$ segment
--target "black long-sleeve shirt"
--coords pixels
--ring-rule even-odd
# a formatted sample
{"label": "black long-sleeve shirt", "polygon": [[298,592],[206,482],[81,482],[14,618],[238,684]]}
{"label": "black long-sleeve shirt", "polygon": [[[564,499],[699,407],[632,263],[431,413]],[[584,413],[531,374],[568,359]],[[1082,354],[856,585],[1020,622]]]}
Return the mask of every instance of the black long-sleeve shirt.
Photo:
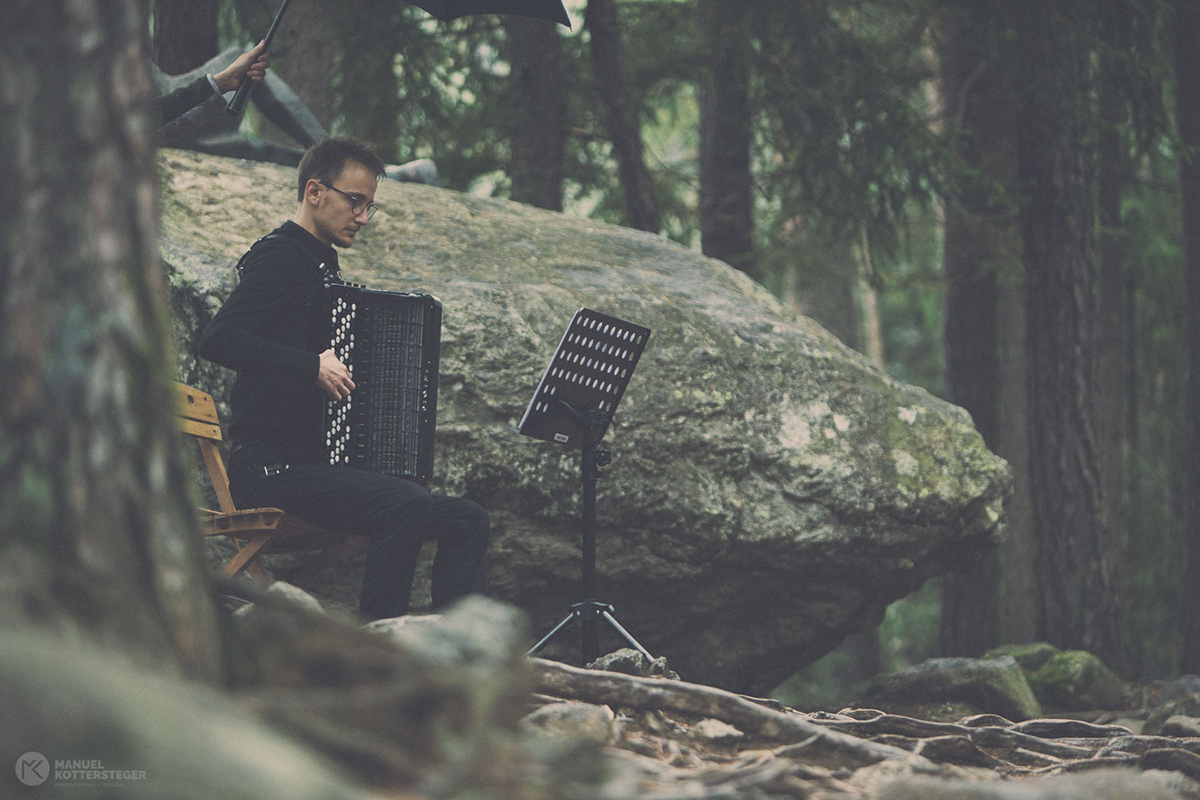
{"label": "black long-sleeve shirt", "polygon": [[314,336],[318,301],[327,277],[338,277],[337,253],[291,220],[253,245],[239,266],[241,276],[237,286],[201,335],[197,354],[238,372],[231,396],[230,435],[238,447],[248,445],[290,463],[320,460],[320,427],[324,393],[316,384],[320,353],[329,346]]}

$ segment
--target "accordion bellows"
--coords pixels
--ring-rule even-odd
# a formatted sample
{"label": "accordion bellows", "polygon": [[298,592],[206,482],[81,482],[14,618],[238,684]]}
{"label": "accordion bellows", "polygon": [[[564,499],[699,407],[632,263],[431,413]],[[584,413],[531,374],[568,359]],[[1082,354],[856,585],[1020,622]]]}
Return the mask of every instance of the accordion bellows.
{"label": "accordion bellows", "polygon": [[317,315],[318,321],[314,335],[319,348],[329,347],[350,370],[357,388],[342,401],[326,401],[321,432],[330,463],[393,475],[426,484],[432,476],[442,309],[439,301],[431,295],[370,290],[354,284],[332,283],[326,287]]}

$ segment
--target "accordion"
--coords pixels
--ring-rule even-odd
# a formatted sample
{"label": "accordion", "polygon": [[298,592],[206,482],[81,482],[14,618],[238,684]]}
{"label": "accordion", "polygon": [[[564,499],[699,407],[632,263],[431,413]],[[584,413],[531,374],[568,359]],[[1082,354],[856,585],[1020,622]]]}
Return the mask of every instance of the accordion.
{"label": "accordion", "polygon": [[370,290],[356,284],[328,283],[317,306],[313,343],[320,349],[332,348],[338,359],[350,369],[356,387],[348,397],[339,401],[325,400],[321,436],[330,463],[392,475],[427,484],[432,474],[441,327],[441,303],[431,295]]}

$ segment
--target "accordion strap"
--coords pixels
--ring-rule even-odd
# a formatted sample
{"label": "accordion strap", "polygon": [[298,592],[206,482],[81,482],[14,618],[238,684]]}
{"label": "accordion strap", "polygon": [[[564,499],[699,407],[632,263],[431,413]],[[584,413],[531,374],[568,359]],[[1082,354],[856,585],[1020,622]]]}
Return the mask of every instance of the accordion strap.
{"label": "accordion strap", "polygon": [[288,242],[310,263],[315,265],[321,277],[325,283],[342,282],[339,268],[335,265],[330,266],[325,262],[318,262],[313,253],[301,243],[291,237],[273,231],[257,240],[241,258],[236,266],[239,281],[243,276],[247,259],[259,245],[269,241],[276,240]]}

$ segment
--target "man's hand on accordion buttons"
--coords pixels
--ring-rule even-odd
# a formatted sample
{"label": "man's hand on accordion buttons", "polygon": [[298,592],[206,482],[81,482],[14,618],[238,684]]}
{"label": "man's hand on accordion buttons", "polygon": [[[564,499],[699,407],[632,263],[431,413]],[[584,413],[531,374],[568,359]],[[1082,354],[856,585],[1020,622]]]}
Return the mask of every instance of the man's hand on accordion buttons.
{"label": "man's hand on accordion buttons", "polygon": [[336,356],[332,349],[328,349],[320,354],[320,357],[317,385],[333,400],[340,400],[348,396],[355,387],[349,370]]}

